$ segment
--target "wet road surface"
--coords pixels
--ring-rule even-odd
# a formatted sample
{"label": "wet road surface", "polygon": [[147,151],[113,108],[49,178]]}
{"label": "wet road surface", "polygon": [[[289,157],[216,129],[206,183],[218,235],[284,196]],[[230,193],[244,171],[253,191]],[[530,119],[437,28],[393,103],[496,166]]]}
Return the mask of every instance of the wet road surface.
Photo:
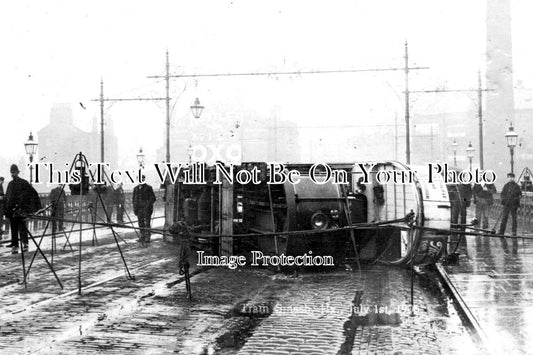
{"label": "wet road surface", "polygon": [[467,237],[466,242],[460,249],[461,255],[457,265],[449,265],[445,267],[452,281],[463,299],[489,339],[489,346],[497,353],[507,352],[512,353],[533,354],[533,241],[518,239],[507,241],[507,247],[499,238]]}
{"label": "wet road surface", "polygon": [[[479,236],[469,236],[464,239],[459,248],[460,256],[457,264],[445,265],[445,269],[460,295],[478,322],[486,336],[489,348],[496,354],[504,353],[509,354],[533,354],[533,240],[519,238],[515,239],[508,238],[504,239]],[[518,236],[533,237],[533,235],[524,233],[524,224],[522,219],[518,225]],[[491,227],[496,224],[497,214],[489,222]]]}
{"label": "wet road surface", "polygon": [[84,288],[81,295],[77,294],[77,255],[67,251],[55,256],[54,266],[66,289],[61,290],[43,260],[38,257],[30,276],[26,291],[21,283],[20,255],[12,255],[6,250],[1,253],[0,266],[3,271],[0,277],[0,346],[3,353],[123,353],[238,354],[360,354],[377,353],[422,354],[477,353],[478,349],[470,333],[462,324],[450,302],[433,283],[422,277],[415,278],[413,313],[410,308],[410,274],[408,270],[378,265],[364,266],[360,278],[357,271],[339,269],[325,273],[305,271],[292,274],[276,273],[267,269],[250,267],[233,270],[222,268],[203,269],[193,268],[192,288],[194,300],[187,300],[183,279],[177,274],[177,244],[164,242],[158,237],[146,248],[139,247],[134,233],[121,234],[127,244],[121,243],[126,260],[135,280],[126,278],[122,261],[111,236],[99,236],[99,245],[91,246],[88,234],[83,250],[82,280]]}

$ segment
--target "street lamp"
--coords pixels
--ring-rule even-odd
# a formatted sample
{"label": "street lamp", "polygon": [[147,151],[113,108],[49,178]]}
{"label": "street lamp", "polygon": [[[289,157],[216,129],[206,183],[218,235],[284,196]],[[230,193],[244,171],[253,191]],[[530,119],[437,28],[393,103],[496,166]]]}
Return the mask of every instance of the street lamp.
{"label": "street lamp", "polygon": [[189,144],[189,146],[187,150],[188,155],[189,159],[189,165],[192,161],[192,155],[194,151],[194,149],[193,149],[191,144]]}
{"label": "street lamp", "polygon": [[511,167],[511,171],[510,172],[514,174],[514,148],[516,147],[517,143],[517,139],[518,135],[514,130],[512,123],[510,123],[509,129],[505,136],[507,140],[507,144],[510,150],[510,156],[511,160],[510,161]]}
{"label": "street lamp", "polygon": [[[190,107],[194,117],[197,119],[199,119],[203,111],[204,107],[204,106],[200,104],[200,101],[197,97],[194,102]],[[187,151],[189,158],[189,163],[193,162],[192,161],[192,155],[194,151],[190,143]]]}
{"label": "street lamp", "polygon": [[457,158],[456,160],[457,154],[457,150],[458,144],[455,139],[455,137],[452,144],[452,146],[454,157],[454,167],[457,166]]}
{"label": "street lamp", "polygon": [[474,151],[475,151],[474,147],[473,147],[471,142],[470,141],[466,150],[467,154],[467,157],[469,158],[470,168],[470,172],[472,169],[472,160],[474,155]]}
{"label": "street lamp", "polygon": [[143,152],[143,150],[141,146],[139,150],[139,151],[136,157],[140,167],[142,168],[144,167],[144,163],[145,155]]}
{"label": "street lamp", "polygon": [[197,119],[200,118],[201,115],[204,108],[204,106],[200,105],[200,102],[198,98],[196,98],[193,105],[190,106],[192,112],[194,117]]}
{"label": "street lamp", "polygon": [[30,167],[30,185],[33,181],[33,175],[32,177],[33,168],[32,164],[33,160],[33,155],[35,155],[37,150],[38,143],[37,142],[33,140],[33,136],[31,131],[30,133],[28,139],[24,144],[26,153],[27,153],[29,157]]}

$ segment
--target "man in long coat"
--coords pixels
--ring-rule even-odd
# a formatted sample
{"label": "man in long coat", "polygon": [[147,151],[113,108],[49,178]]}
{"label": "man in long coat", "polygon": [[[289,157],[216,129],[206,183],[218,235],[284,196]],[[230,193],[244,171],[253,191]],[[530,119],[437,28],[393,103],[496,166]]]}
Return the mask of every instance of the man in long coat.
{"label": "man in long coat", "polygon": [[151,216],[153,212],[153,208],[156,198],[154,193],[152,187],[145,182],[145,178],[143,175],[142,180],[143,182],[138,185],[134,188],[133,193],[132,201],[134,213],[136,215],[138,220],[138,224],[141,229],[141,238],[140,242],[149,243],[151,234],[149,230],[145,230],[150,228],[151,224]]}
{"label": "man in long coat", "polygon": [[13,180],[9,182],[6,192],[6,204],[5,215],[9,218],[11,227],[11,243],[6,247],[11,247],[13,255],[18,253],[19,243],[19,236],[23,246],[23,251],[28,251],[28,245],[27,227],[26,218],[26,214],[33,213],[41,208],[40,200],[38,195],[34,188],[25,180],[18,176],[20,172],[16,164],[11,164],[10,171]]}
{"label": "man in long coat", "polygon": [[473,188],[474,202],[476,206],[475,211],[476,217],[484,230],[489,227],[489,214],[490,208],[494,201],[493,194],[497,192],[494,185],[482,182],[483,183],[475,184]]}
{"label": "man in long coat", "polygon": [[3,185],[4,181],[4,177],[0,175],[0,239],[2,239],[2,235],[4,232],[4,213],[5,195]]}
{"label": "man in long coat", "polygon": [[65,192],[61,186],[57,186],[50,191],[49,197],[49,201],[52,205],[51,215],[52,219],[52,233],[55,234],[57,230],[63,230],[63,224],[64,214],[66,199]]}
{"label": "man in long coat", "polygon": [[512,172],[506,175],[510,179],[504,186],[500,194],[501,202],[504,207],[499,232],[499,234],[504,235],[505,231],[509,214],[510,212],[512,219],[512,235],[516,235],[517,231],[517,210],[520,204],[520,199],[522,195],[522,192],[518,184],[514,180],[515,176]]}
{"label": "man in long coat", "polygon": [[124,191],[122,185],[120,182],[114,191],[114,201],[116,208],[117,212],[116,215],[117,219],[117,223],[121,223],[120,224],[124,223],[124,219],[123,219],[125,207],[125,198]]}

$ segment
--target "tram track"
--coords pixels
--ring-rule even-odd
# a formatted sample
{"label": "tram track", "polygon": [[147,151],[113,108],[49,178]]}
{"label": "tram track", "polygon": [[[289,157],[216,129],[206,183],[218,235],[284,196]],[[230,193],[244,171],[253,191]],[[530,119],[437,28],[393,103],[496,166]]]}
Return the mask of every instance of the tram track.
{"label": "tram track", "polygon": [[466,325],[471,329],[483,347],[487,354],[496,355],[491,346],[491,344],[485,332],[456,288],[448,274],[441,263],[435,263],[437,273],[442,284],[450,294],[458,311],[461,315],[461,318]]}
{"label": "tram track", "polygon": [[[64,241],[64,245],[61,249],[57,246],[52,259],[54,263],[62,264],[62,261],[76,256],[71,253],[67,247],[67,243],[71,240],[71,246],[75,247],[79,244],[76,233],[95,230],[101,233],[95,237],[96,243],[92,240],[93,236],[84,235],[82,243],[82,246],[90,249],[85,251],[84,255],[92,255],[99,248],[113,247],[114,242],[112,233],[100,234],[109,226],[97,226],[78,229],[74,229],[64,233],[57,233],[55,241]],[[52,233],[46,233],[43,234],[44,230],[32,231],[34,241],[49,259],[51,256],[51,241]],[[22,256],[19,254],[13,255],[5,255],[0,265],[4,274],[7,272],[13,272],[20,268],[20,264],[11,262],[14,259],[18,259]],[[38,253],[35,244],[32,244],[30,239],[30,245],[31,251],[25,253],[25,257],[33,257],[33,253]],[[136,237],[126,238],[119,237],[119,241],[126,245],[128,244],[127,241],[134,242]],[[99,244],[98,239],[103,240],[110,239],[110,243]],[[126,233],[135,233],[136,227],[130,227]],[[11,240],[1,240],[0,244],[7,244]],[[164,216],[155,216],[153,220],[164,218]],[[4,249],[5,254],[10,250]],[[121,228],[118,224],[116,227]],[[0,285],[0,289],[4,285]],[[4,246],[0,245],[0,248]]]}
{"label": "tram track", "polygon": [[[23,277],[20,260],[21,254],[5,256],[0,264],[2,268],[2,279],[0,285],[0,294],[9,294],[15,292],[22,292],[31,296],[21,298],[17,303],[10,306],[6,305],[2,314],[3,321],[5,315],[18,314],[62,298],[67,298],[78,292],[77,287],[74,291],[64,292],[59,290],[59,286],[48,277],[49,269],[41,265],[27,276],[35,281],[28,282],[28,288],[20,289]],[[88,283],[81,288],[82,292],[99,286],[116,279],[124,275],[124,269],[118,258],[116,263],[110,260],[115,259],[118,254],[113,236],[107,234],[99,236],[100,243],[95,245],[86,245],[90,242],[90,236],[85,235],[82,246],[84,250],[83,256],[84,262],[83,266],[84,278]],[[154,260],[153,255],[158,254],[161,247],[160,237],[154,236],[152,245],[147,247],[134,243],[135,234],[131,233],[123,237],[131,242],[124,249],[124,256],[132,273],[160,263],[169,263],[175,260],[173,255]],[[68,252],[55,253],[55,258],[53,266],[58,275],[72,288],[76,281],[76,277],[73,271],[77,266],[78,255]],[[50,244],[40,246],[50,259]],[[39,251],[35,251],[24,253],[27,259]],[[36,290],[39,290],[38,297],[34,295]],[[177,249],[174,254],[177,258]]]}
{"label": "tram track", "polygon": [[[101,241],[105,241],[103,244],[89,245],[82,245],[82,247],[86,247],[83,254],[86,261],[91,262],[94,256],[99,257],[106,251],[110,251],[116,248],[112,236],[101,236]],[[54,255],[53,265],[55,270],[57,271],[74,266],[78,256],[67,250],[63,252],[55,252]],[[19,281],[22,279],[22,268],[19,260],[21,256],[20,254],[16,254],[7,256],[2,263],[4,275],[12,274],[10,275],[20,274]],[[26,253],[25,252],[25,257],[31,259],[34,253],[38,253],[37,249]],[[50,259],[50,248],[45,248],[41,247],[46,256]],[[130,253],[139,248],[134,248],[133,243],[127,251]],[[132,242],[134,241],[134,236],[126,239]],[[38,254],[36,261],[41,259]],[[84,243],[89,243],[89,240],[85,240]],[[29,275],[30,276],[35,272],[30,272]],[[0,289],[4,286],[3,284]]]}
{"label": "tram track", "polygon": [[[78,289],[74,287],[76,279],[75,273],[78,255],[68,252],[55,254],[54,267],[69,286],[67,291],[61,291],[48,276],[48,270],[45,266],[34,269],[26,291],[21,284],[22,270],[20,264],[20,255],[3,258],[3,264],[10,267],[4,270],[4,275],[9,272],[9,278],[18,280],[6,283],[0,288],[0,292],[7,299],[14,299],[12,293],[18,294],[16,301],[6,304],[1,315],[3,325],[2,333],[6,341],[12,344],[20,340],[17,330],[18,325],[38,316],[49,321],[33,324],[30,329],[40,334],[39,340],[31,340],[23,346],[31,353],[49,353],[52,347],[87,336],[104,324],[119,322],[125,317],[130,317],[143,308],[145,303],[150,304],[153,297],[159,297],[168,293],[174,287],[178,286],[185,281],[185,276],[178,276],[178,245],[174,243],[164,243],[161,236],[153,236],[152,243],[142,246],[133,242],[136,236],[134,232],[122,235],[129,242],[123,251],[133,278],[129,281],[118,258],[116,263],[112,260],[119,257],[113,236],[109,235],[102,235],[97,245],[89,246],[91,235],[85,234],[83,238],[84,278],[88,283],[82,286],[80,296]],[[195,276],[208,270],[208,268],[191,269],[191,276]],[[48,258],[50,251],[50,241],[42,246]],[[24,254],[30,256],[37,251]],[[54,333],[53,329],[62,329]],[[120,290],[117,295],[115,290]]]}
{"label": "tram track", "polygon": [[[80,292],[77,288],[72,290],[33,302],[25,306],[3,314],[1,319],[7,320],[6,315],[20,315],[21,313],[28,312],[35,308],[40,307],[59,300],[68,298],[72,296],[76,295]],[[114,272],[105,274],[88,284],[81,287],[82,294],[87,291],[95,288],[122,277],[127,277],[124,270]],[[168,257],[146,262],[137,262],[129,268],[132,275],[149,267],[159,264],[169,263],[175,261],[175,257]],[[180,276],[175,279],[168,279],[161,283],[169,288],[181,283],[185,280],[185,276]],[[106,258],[107,256],[98,255],[102,247],[108,247],[105,249],[113,249],[113,243],[95,247],[89,254],[96,255],[102,258]],[[125,251],[126,257],[131,258],[137,256],[130,253],[137,254],[145,249],[133,248]],[[8,291],[7,288],[17,284],[21,285],[18,279],[11,282],[8,282],[0,286],[0,290]],[[67,267],[71,264],[65,263],[65,260],[77,257],[67,253],[63,258],[61,265]],[[190,275],[191,277],[209,270],[209,268],[201,268],[192,271]],[[10,271],[15,272],[21,266],[10,267]],[[145,294],[138,299],[154,296],[153,294]],[[94,264],[99,262],[91,259]],[[156,287],[155,284],[147,287]],[[39,278],[41,274],[34,277]],[[131,279],[135,281],[135,276]],[[176,266],[176,275],[178,270]]]}
{"label": "tram track", "polygon": [[[104,322],[108,324],[118,322],[125,317],[129,317],[143,308],[144,301],[150,303],[147,299],[163,295],[169,291],[165,289],[169,289],[185,281],[185,277],[178,277],[177,279],[169,282],[169,279],[161,280],[149,285],[140,288],[131,296],[119,298],[114,300],[103,309],[99,309],[97,313],[93,313],[85,314],[82,319],[71,321],[71,326],[67,326],[67,322],[63,324],[63,331],[59,334],[49,334],[39,346],[39,344],[29,352],[33,353],[50,353],[50,347],[59,344],[88,336],[99,326]],[[79,290],[73,290],[63,294],[47,299],[20,310],[17,313],[13,312],[13,317],[17,317],[37,307],[45,306],[50,303],[67,301],[70,298],[74,299]],[[95,289],[105,284],[123,276],[123,273],[117,273],[114,275],[87,285],[82,288],[82,294],[86,294],[90,290]],[[133,272],[140,271],[148,267],[172,262],[174,258],[164,258],[139,265],[132,269]],[[198,269],[191,273],[191,277],[207,271],[208,268]]]}
{"label": "tram track", "polygon": [[[57,295],[31,304],[25,307],[11,312],[11,314],[19,314],[23,312],[29,311],[34,308],[48,304],[48,303],[75,295],[79,293],[79,289],[75,289],[62,294]],[[82,287],[81,288],[82,293],[88,290],[99,286],[116,279],[124,276],[124,272],[118,272],[113,275],[105,278],[101,280],[96,281]],[[155,265],[161,263],[168,262],[172,260],[171,258],[164,258],[166,259],[161,259],[139,265],[129,270],[132,272],[138,271],[149,266]]]}

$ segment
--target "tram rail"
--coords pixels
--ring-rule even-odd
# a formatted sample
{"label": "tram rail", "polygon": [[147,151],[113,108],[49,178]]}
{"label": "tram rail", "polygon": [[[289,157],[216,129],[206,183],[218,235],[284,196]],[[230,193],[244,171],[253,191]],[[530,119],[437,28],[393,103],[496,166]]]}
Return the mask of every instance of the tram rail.
{"label": "tram rail", "polygon": [[462,316],[463,321],[471,328],[474,334],[480,342],[487,354],[496,355],[491,346],[487,336],[483,329],[458,291],[444,268],[440,263],[436,263],[436,267],[437,273],[441,282],[445,288],[451,295],[456,307]]}
{"label": "tram rail", "polygon": [[[395,220],[372,223],[358,223],[348,226],[323,230],[277,232],[271,232],[260,234],[237,234],[229,235],[192,233],[191,238],[200,238],[215,239],[229,236],[239,238],[243,238],[252,236],[269,237],[284,235],[302,235],[338,232],[339,229],[346,230],[386,228],[399,228],[405,230],[418,229],[448,235],[452,234],[478,236],[493,238],[512,238],[533,239],[533,237],[525,236],[513,236],[496,234],[492,231],[477,228],[472,225],[453,225],[452,229],[431,228],[409,224],[410,216]],[[488,338],[448,276],[441,264],[437,263],[436,268],[441,282],[450,293],[458,310],[462,315],[464,320],[484,347],[488,354],[492,354]],[[90,224],[87,228],[78,229],[73,231],[89,231],[95,228],[102,229],[111,227],[129,230],[140,230],[136,226],[112,223],[83,221],[75,221],[63,219],[64,223]],[[13,316],[18,314],[60,299],[73,296],[80,291],[76,289],[47,298],[11,312]],[[117,272],[110,276],[106,276],[82,287],[81,291],[85,291],[102,285],[123,276],[125,272]],[[138,271],[148,266],[171,261],[171,258],[166,258],[136,265],[131,271]],[[149,228],[150,231],[164,236],[171,235],[165,228]],[[184,275],[176,281],[167,283],[168,288],[187,280]],[[52,218],[45,216],[32,216],[29,218],[48,220]],[[197,269],[190,277],[202,272],[208,269]],[[35,235],[36,239],[46,236],[51,236],[51,234]],[[154,218],[163,218],[162,215]],[[72,255],[68,253],[63,255]]]}

